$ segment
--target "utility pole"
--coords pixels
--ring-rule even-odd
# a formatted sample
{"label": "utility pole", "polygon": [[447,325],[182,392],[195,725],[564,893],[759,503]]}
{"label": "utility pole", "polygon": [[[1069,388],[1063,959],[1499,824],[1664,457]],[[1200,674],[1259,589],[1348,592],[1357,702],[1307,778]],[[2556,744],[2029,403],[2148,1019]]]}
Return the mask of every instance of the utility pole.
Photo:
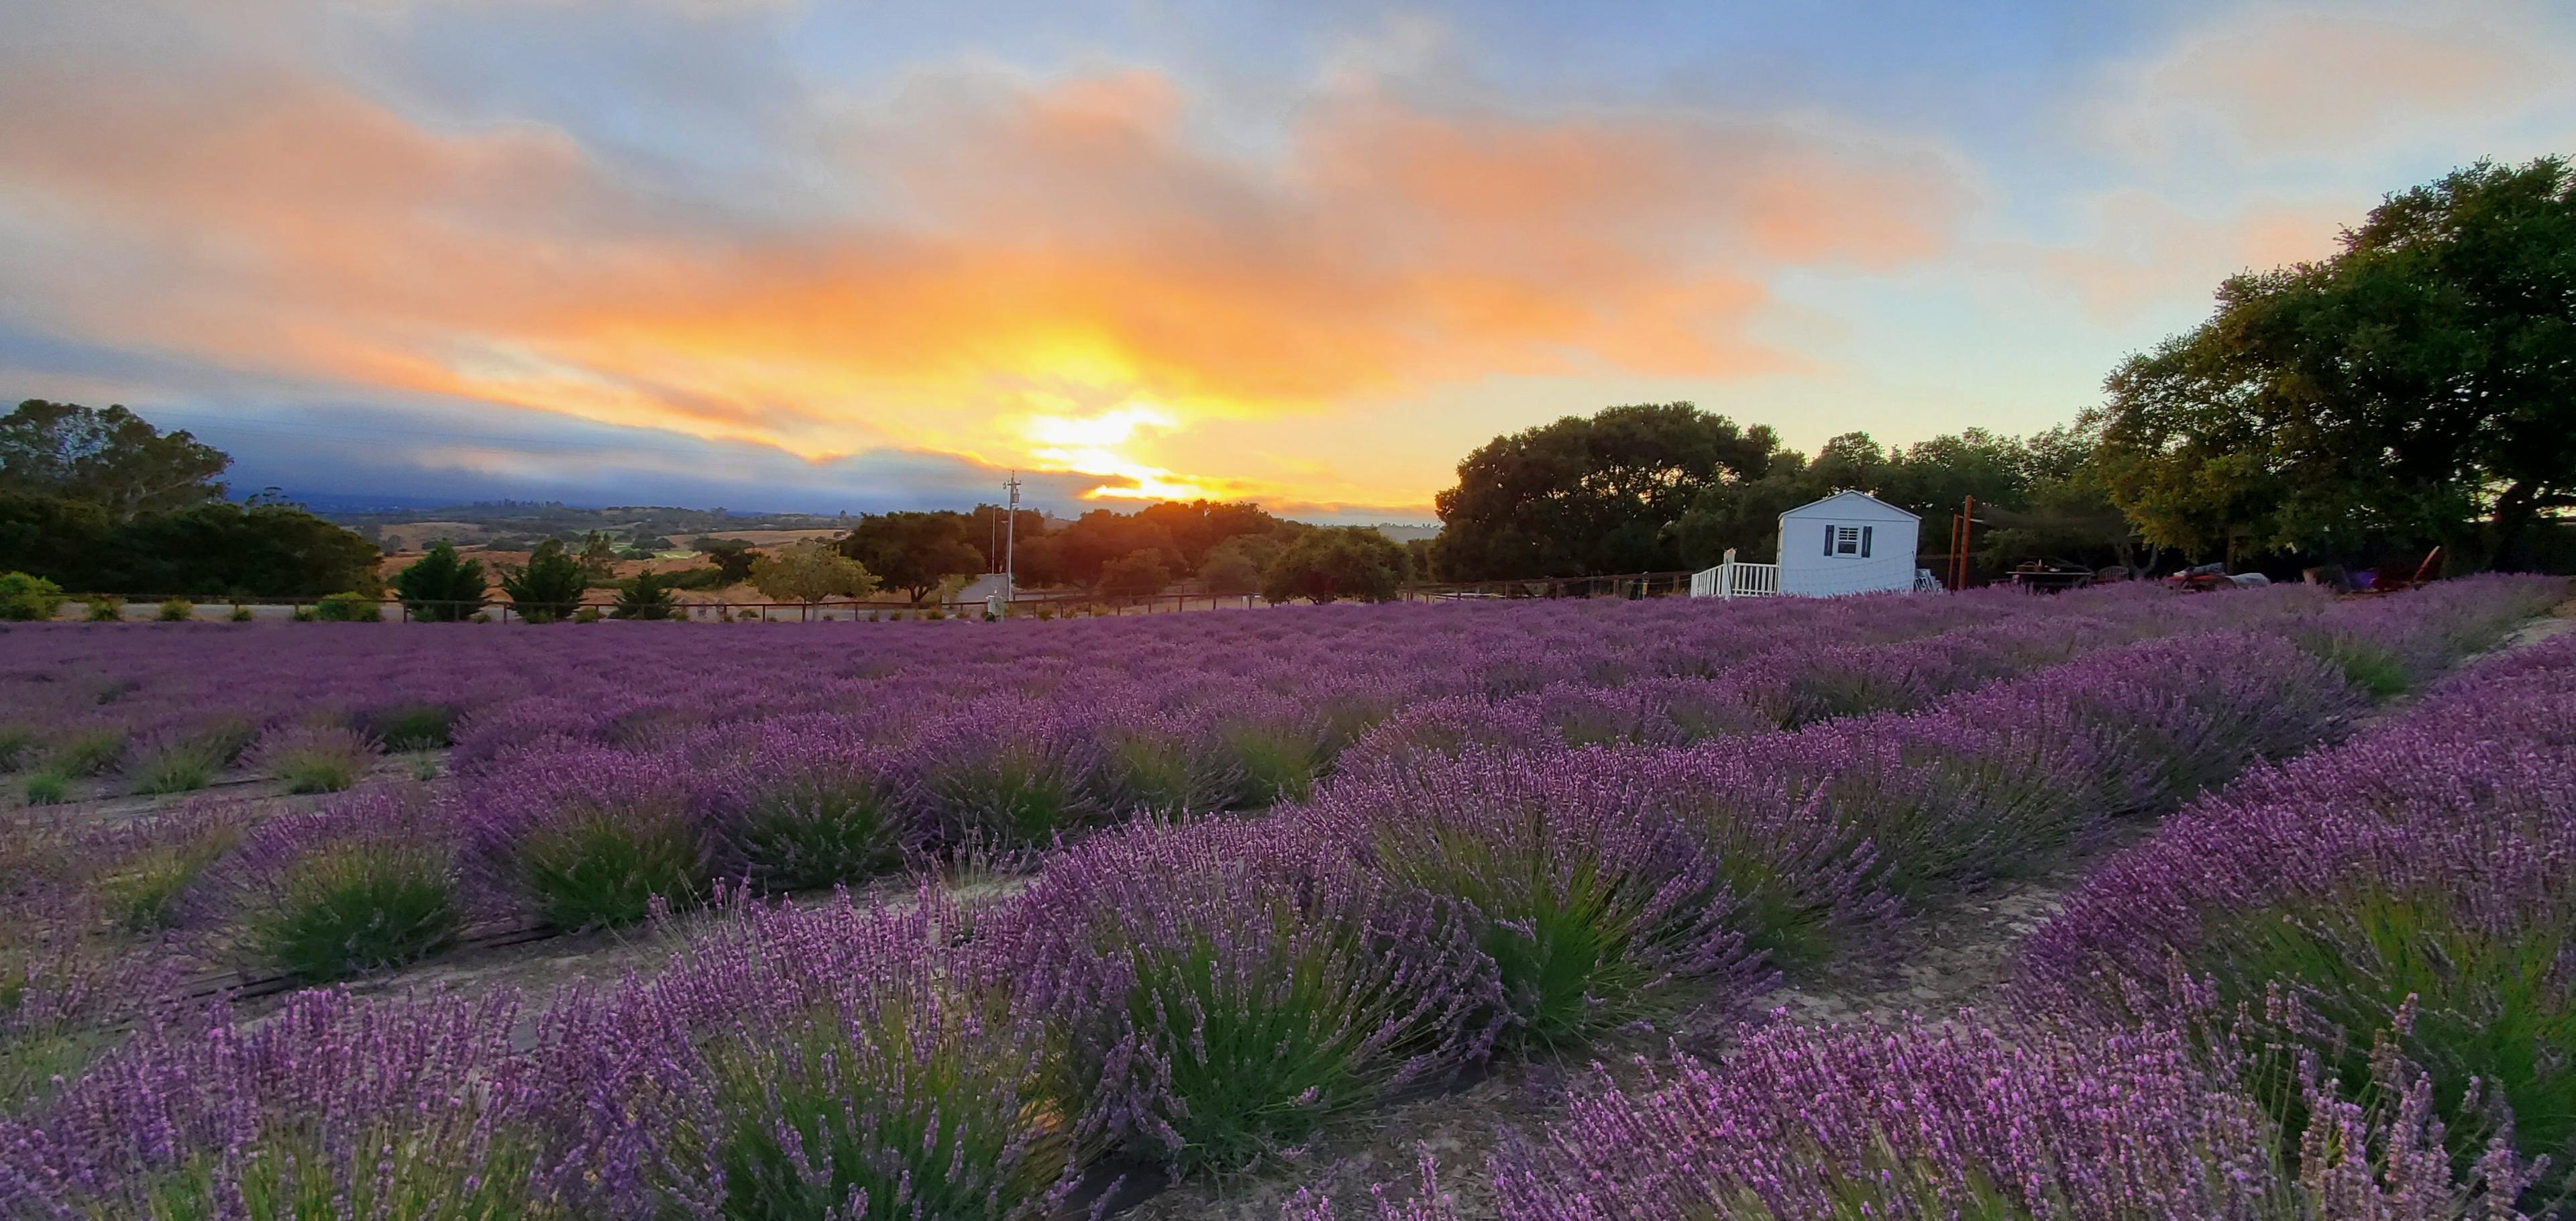
{"label": "utility pole", "polygon": [[1016,516],[1021,484],[1017,477],[1016,470],[1012,470],[1005,484],[1008,493],[1006,510],[1005,545],[1004,595],[1006,599],[1016,597],[1015,573],[1015,538]]}

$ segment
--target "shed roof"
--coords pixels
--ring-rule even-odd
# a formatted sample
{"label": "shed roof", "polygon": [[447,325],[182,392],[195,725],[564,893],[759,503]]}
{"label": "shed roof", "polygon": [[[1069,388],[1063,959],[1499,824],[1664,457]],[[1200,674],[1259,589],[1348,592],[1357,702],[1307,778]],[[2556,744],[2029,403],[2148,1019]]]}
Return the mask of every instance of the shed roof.
{"label": "shed roof", "polygon": [[1857,501],[1909,519],[1920,520],[1919,515],[1882,501],[1864,492],[1856,490],[1845,490],[1806,504],[1795,507],[1780,514],[1782,518],[1805,514],[1821,507],[1840,504],[1847,508],[1859,506],[1849,503]]}

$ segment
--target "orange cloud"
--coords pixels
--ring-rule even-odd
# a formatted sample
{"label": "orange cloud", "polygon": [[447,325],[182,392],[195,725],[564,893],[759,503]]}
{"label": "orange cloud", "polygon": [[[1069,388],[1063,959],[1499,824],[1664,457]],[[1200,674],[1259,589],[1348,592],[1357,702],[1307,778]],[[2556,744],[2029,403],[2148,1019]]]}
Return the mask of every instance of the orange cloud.
{"label": "orange cloud", "polygon": [[2014,251],[2009,260],[2035,263],[2042,272],[2073,290],[2093,318],[2108,321],[2127,319],[2144,308],[2190,298],[2205,299],[2223,278],[2244,270],[2262,270],[2322,258],[2333,253],[2350,208],[2259,205],[2217,220],[2196,216],[2144,191],[2123,191],[2105,198],[2098,206],[2098,238],[2084,245]]}
{"label": "orange cloud", "polygon": [[2435,6],[2350,3],[2324,12],[2252,8],[2223,16],[2186,35],[2158,57],[2133,65],[2099,117],[2106,136],[2136,152],[2174,152],[2194,147],[2210,125],[2255,154],[2349,153],[2378,147],[2408,131],[2455,139],[2461,117],[2495,118],[2563,89],[2568,47],[2543,18],[2546,8],[2507,2]]}
{"label": "orange cloud", "polygon": [[[105,72],[114,64],[0,53],[0,274],[48,331],[85,341],[189,354],[230,367],[469,396],[598,420],[777,445],[813,457],[891,445],[1101,474],[1106,486],[1365,496],[1371,489],[1279,489],[1230,482],[1227,470],[1173,473],[1126,449],[1198,419],[1303,411],[1489,375],[1606,367],[1662,376],[1731,377],[1793,365],[1746,336],[1773,272],[1788,265],[1891,269],[1939,252],[1962,204],[1957,178],[1942,160],[1865,136],[1679,111],[1515,113],[1463,103],[1440,110],[1341,85],[1309,97],[1275,152],[1238,155],[1191,134],[1192,98],[1164,75],[1127,69],[1038,84],[983,70],[919,74],[882,111],[831,120],[827,170],[867,205],[787,219],[644,189],[552,127],[517,123],[433,124],[315,73],[196,64],[185,71]],[[1103,419],[1151,403],[1153,428],[1109,445],[1051,445],[1014,421]]]}

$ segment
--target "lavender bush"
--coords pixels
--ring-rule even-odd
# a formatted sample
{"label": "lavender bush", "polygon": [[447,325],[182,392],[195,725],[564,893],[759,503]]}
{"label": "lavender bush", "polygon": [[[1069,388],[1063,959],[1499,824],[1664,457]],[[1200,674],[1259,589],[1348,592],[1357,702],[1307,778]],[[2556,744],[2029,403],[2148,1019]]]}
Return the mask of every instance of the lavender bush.
{"label": "lavender bush", "polygon": [[343,791],[355,783],[380,754],[379,744],[354,730],[334,725],[309,724],[287,726],[268,732],[244,759],[253,770],[283,783],[290,793],[307,794]]}
{"label": "lavender bush", "polygon": [[34,1217],[94,1216],[320,1218],[369,1216],[505,1218],[548,1211],[535,1186],[537,1134],[523,1126],[533,1064],[508,1053],[514,1004],[431,997],[385,1002],[319,990],[296,995],[279,1015],[252,1026],[218,1013],[209,1020],[158,1022],[100,1061],[33,1120],[0,1120],[0,1213]]}
{"label": "lavender bush", "polygon": [[1046,1217],[1072,1187],[1080,1145],[1063,1101],[1052,1093],[1054,1045],[1036,1014],[1015,1008],[1004,964],[977,946],[948,944],[964,914],[933,893],[904,910],[861,909],[843,900],[811,910],[730,903],[724,920],[694,939],[681,965],[634,997],[628,1026],[663,1032],[687,1103],[661,1183],[669,1202],[701,1199],[727,1217],[826,1216],[875,1219],[938,1217]]}
{"label": "lavender bush", "polygon": [[1673,977],[1725,979],[1754,991],[1763,982],[1718,858],[1682,824],[1667,818],[1635,782],[1621,782],[1633,769],[1586,752],[1518,756],[1472,751],[1453,758],[1426,755],[1407,771],[1340,783],[1307,814],[1320,840],[1360,846],[1369,868],[1394,883],[1456,907],[1494,967],[1513,1032],[1540,1045],[1566,1042],[1650,1012],[1652,997]]}
{"label": "lavender bush", "polygon": [[[2490,1134],[2509,1130],[2524,1153],[2552,1157],[2557,1183],[2576,1162],[2576,1011],[2576,870],[2576,683],[2576,640],[2553,643],[2445,682],[2397,718],[2341,747],[2253,774],[2174,819],[2156,838],[2104,865],[2024,951],[2024,972],[2032,1006],[2095,1021],[2155,1020],[2209,1022],[2226,1037],[2325,1057],[2345,1081],[2383,1040],[2426,1071],[2462,1158],[2475,1157]],[[2291,1060],[2256,1059],[2279,1088]],[[2504,1109],[2499,1116],[2468,1103],[2481,1093]]]}
{"label": "lavender bush", "polygon": [[242,930],[243,949],[256,961],[306,980],[323,981],[399,966],[435,953],[454,941],[464,922],[466,905],[455,843],[437,827],[422,795],[402,790],[379,790],[356,795],[317,812],[276,816],[250,832],[224,872]]}
{"label": "lavender bush", "polygon": [[990,935],[1014,956],[1024,1002],[1047,1014],[1062,1043],[1062,1080],[1077,1109],[1077,1128],[1128,1154],[1191,1168],[1227,1168],[1297,1147],[1328,1117],[1481,1055],[1492,1031],[1471,1025],[1499,996],[1460,921],[1384,883],[1284,823],[1241,822],[1179,827],[1150,824],[1087,842],[1051,861],[1029,891],[989,921]]}
{"label": "lavender bush", "polygon": [[[2387,1106],[2372,1111],[2338,1099],[2331,1081],[2315,1080],[2296,1167],[2276,1154],[2282,1143],[2263,1108],[2212,1073],[2179,1034],[2101,1031],[2081,1039],[2034,1029],[2005,1034],[1965,1021],[1954,1025],[1775,1027],[1750,1034],[1720,1062],[1635,1063],[1626,1082],[1603,1070],[1567,1098],[1567,1114],[1538,1137],[1495,1156],[1489,1173],[1503,1221],[1636,1221],[2038,1218],[2376,1219],[2418,1221],[2519,1217],[2506,1202],[2523,1187],[2523,1166],[2500,1147],[2455,1176],[2423,1082],[2387,1061]],[[1380,1221],[1453,1221],[1428,1165],[1422,1195],[1408,1205],[1379,1201]],[[1331,1221],[1333,1208],[1311,1195],[1287,1206],[1288,1221]]]}

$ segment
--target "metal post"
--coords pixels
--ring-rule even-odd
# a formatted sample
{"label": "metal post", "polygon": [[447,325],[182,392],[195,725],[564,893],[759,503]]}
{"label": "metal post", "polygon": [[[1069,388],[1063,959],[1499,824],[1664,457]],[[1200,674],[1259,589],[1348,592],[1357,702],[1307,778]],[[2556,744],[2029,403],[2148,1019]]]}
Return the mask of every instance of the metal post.
{"label": "metal post", "polygon": [[1005,484],[1008,494],[1006,506],[1004,592],[1006,598],[1016,596],[1015,567],[1015,540],[1016,512],[1019,501],[1020,482],[1014,468]]}

